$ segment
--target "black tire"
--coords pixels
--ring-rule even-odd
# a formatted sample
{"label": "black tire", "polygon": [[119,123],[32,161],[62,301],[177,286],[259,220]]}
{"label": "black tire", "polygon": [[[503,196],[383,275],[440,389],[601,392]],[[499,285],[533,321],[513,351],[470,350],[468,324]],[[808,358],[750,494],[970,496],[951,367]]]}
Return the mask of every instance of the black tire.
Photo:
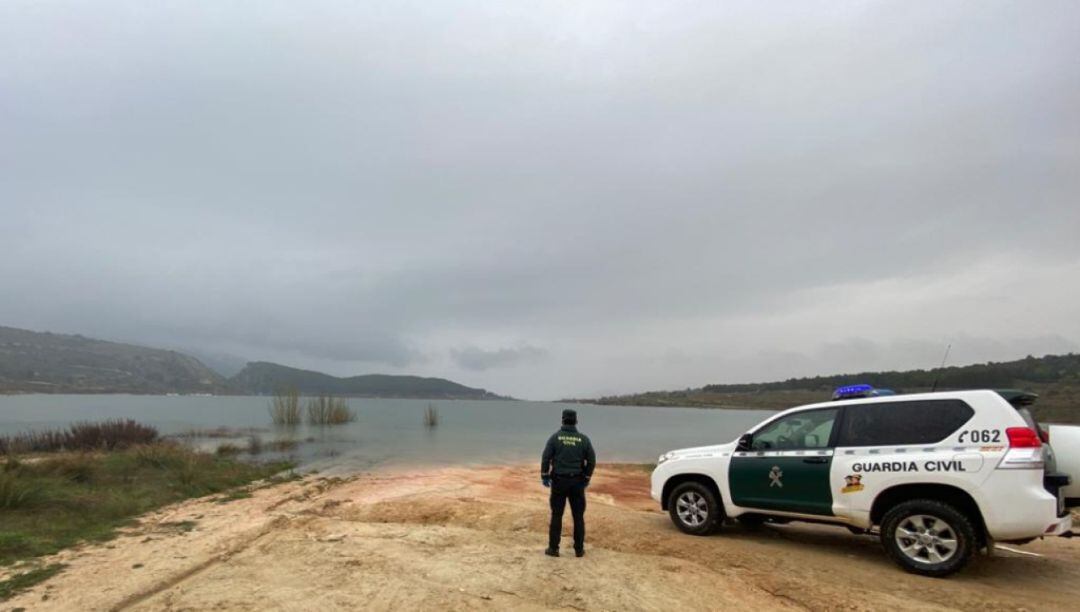
{"label": "black tire", "polygon": [[721,504],[710,487],[695,481],[689,481],[676,486],[671,493],[668,500],[669,513],[672,521],[680,530],[687,534],[703,536],[715,531],[723,518],[724,514]]}
{"label": "black tire", "polygon": [[950,504],[939,501],[926,499],[916,499],[900,503],[887,512],[882,521],[880,536],[886,552],[898,565],[908,572],[931,577],[944,577],[959,571],[969,562],[978,545],[975,527],[971,518]]}

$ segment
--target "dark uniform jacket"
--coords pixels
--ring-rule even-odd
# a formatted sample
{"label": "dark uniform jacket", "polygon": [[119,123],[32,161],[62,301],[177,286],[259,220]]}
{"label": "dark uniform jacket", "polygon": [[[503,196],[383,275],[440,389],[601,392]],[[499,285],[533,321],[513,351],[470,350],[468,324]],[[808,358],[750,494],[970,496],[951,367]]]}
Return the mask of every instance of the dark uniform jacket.
{"label": "dark uniform jacket", "polygon": [[595,467],[595,454],[591,442],[587,436],[577,431],[576,425],[565,425],[549,438],[542,455],[541,473],[542,477],[555,476],[583,476],[586,480],[590,479]]}

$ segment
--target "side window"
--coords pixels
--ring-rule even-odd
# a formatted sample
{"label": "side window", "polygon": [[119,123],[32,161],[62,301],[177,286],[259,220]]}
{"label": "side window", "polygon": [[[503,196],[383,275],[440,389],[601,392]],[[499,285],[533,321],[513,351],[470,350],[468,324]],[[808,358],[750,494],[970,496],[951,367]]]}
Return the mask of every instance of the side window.
{"label": "side window", "polygon": [[942,441],[957,430],[973,416],[974,410],[961,400],[922,400],[918,401],[885,402],[848,406],[838,441],[839,446],[880,446],[936,443]]}
{"label": "side window", "polygon": [[837,407],[827,409],[798,412],[776,420],[753,434],[751,449],[756,451],[765,450],[786,450],[827,448],[838,411]]}

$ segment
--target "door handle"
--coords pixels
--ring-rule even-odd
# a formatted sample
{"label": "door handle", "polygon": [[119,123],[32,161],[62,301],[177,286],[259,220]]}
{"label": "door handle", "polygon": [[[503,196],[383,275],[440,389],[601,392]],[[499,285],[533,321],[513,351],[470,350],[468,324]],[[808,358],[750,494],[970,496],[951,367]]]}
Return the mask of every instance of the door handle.
{"label": "door handle", "polygon": [[828,463],[829,459],[828,457],[821,456],[819,457],[808,457],[803,459],[803,462],[813,464],[823,464]]}

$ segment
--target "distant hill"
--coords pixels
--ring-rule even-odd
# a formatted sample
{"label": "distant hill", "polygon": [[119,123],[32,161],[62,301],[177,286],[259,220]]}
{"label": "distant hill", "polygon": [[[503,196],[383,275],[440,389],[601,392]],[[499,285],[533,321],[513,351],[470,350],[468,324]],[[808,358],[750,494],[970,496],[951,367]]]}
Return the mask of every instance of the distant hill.
{"label": "distant hill", "polygon": [[1049,355],[1038,358],[1031,356],[1016,361],[987,363],[927,370],[923,369],[903,371],[863,372],[858,373],[788,379],[784,381],[752,384],[713,384],[702,387],[702,391],[716,393],[779,390],[832,390],[839,386],[856,382],[900,390],[914,388],[930,388],[938,380],[937,388],[948,389],[987,388],[1007,388],[1033,383],[1040,384],[1057,383],[1080,384],[1080,355],[1068,354],[1064,355]]}
{"label": "distant hill", "polygon": [[248,363],[231,378],[226,379],[194,357],[180,352],[87,338],[80,335],[55,334],[0,326],[0,393],[130,393],[134,394],[199,393],[226,394],[269,394],[280,388],[292,387],[304,394],[324,394],[371,397],[448,399],[503,399],[483,389],[471,388],[445,379],[372,374],[345,378],[263,362]]}
{"label": "distant hill", "polygon": [[1080,355],[1071,354],[1030,357],[1013,361],[986,363],[926,370],[867,372],[787,379],[774,382],[734,384],[714,384],[678,391],[654,391],[588,400],[568,400],[589,403],[617,405],[679,406],[778,409],[783,409],[801,404],[828,400],[836,387],[847,384],[864,383],[910,393],[930,390],[937,380],[937,390],[985,388],[1023,388],[1041,394],[1034,408],[1037,418],[1052,422],[1080,422]]}
{"label": "distant hill", "polygon": [[0,392],[77,393],[215,393],[225,390],[225,380],[194,358],[178,352],[86,338],[82,336],[37,332],[0,326]]}
{"label": "distant hill", "polygon": [[500,397],[483,389],[471,388],[445,379],[408,376],[372,374],[349,377],[336,377],[318,372],[298,369],[267,362],[252,362],[228,381],[231,388],[239,392],[255,394],[270,394],[279,389],[294,388],[306,395],[322,393],[349,396],[397,398],[454,399],[499,399]]}

